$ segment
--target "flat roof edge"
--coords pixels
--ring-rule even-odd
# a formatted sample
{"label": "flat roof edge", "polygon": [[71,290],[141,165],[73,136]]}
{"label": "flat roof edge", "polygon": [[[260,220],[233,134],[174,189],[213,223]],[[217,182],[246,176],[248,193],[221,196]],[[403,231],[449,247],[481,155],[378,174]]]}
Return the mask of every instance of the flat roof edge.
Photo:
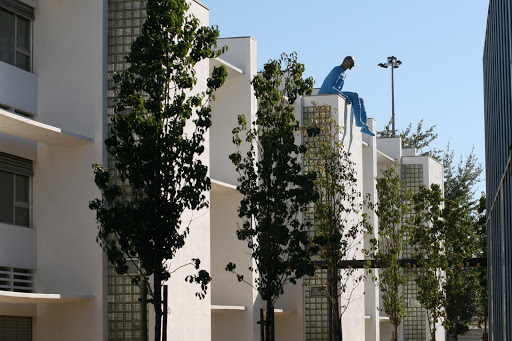
{"label": "flat roof edge", "polygon": [[201,2],[197,0],[191,0],[201,6],[207,10],[210,11],[209,7],[204,4]]}

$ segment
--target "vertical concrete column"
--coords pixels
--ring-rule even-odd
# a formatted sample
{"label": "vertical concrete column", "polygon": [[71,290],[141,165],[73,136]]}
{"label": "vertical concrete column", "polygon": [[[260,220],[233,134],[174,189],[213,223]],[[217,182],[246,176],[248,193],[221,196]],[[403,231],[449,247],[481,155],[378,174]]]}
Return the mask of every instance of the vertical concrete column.
{"label": "vertical concrete column", "polygon": [[[365,289],[365,315],[366,319],[365,326],[365,339],[379,341],[380,339],[380,321],[379,317],[380,313],[378,308],[379,302],[379,289],[376,284],[372,279],[371,276],[367,276],[364,283]],[[377,168],[377,148],[376,137],[364,134],[364,141],[368,146],[363,146],[363,194],[370,194],[370,200],[375,203],[377,198],[376,186]],[[370,224],[374,227],[373,236],[368,236],[365,240],[365,248],[369,248],[370,244],[369,239],[373,237],[378,239],[378,220],[377,216],[373,210],[367,210]],[[376,132],[376,121],[373,119],[368,119],[369,128],[372,132]],[[378,277],[377,269],[374,269],[373,275]]]}

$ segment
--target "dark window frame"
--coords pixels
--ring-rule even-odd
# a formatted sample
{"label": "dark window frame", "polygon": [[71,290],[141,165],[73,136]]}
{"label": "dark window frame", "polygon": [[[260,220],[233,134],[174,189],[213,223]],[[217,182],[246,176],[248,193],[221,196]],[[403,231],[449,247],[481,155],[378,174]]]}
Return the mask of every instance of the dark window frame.
{"label": "dark window frame", "polygon": [[[0,171],[4,173],[12,174],[12,205],[12,215],[11,220],[1,218],[0,223],[10,224],[29,228],[32,227],[32,186],[33,166],[31,160],[0,152]],[[26,201],[20,201],[17,194],[17,190],[20,188],[16,183],[22,178],[27,179],[26,186]],[[16,214],[16,208],[28,210],[28,216],[26,216],[25,222],[17,221]],[[0,193],[0,195],[6,195],[8,198],[8,193]]]}
{"label": "dark window frame", "polygon": [[[32,72],[32,48],[34,9],[27,5],[16,0],[0,0],[0,10],[8,13],[14,15],[14,41],[13,58],[12,62],[8,61],[2,61],[29,72]],[[26,46],[22,46],[19,44],[20,38],[18,31],[20,22],[28,21],[28,25],[24,25],[28,31],[28,40]],[[23,57],[28,58],[28,63],[20,64]]]}

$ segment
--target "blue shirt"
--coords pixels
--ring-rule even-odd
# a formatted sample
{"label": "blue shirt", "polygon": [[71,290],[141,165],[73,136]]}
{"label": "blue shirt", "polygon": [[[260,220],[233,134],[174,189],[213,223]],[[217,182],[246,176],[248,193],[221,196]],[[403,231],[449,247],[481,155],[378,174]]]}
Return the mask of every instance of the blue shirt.
{"label": "blue shirt", "polygon": [[346,76],[346,69],[341,65],[333,68],[327,76],[323,82],[318,94],[339,94],[342,89],[344,84],[344,80]]}

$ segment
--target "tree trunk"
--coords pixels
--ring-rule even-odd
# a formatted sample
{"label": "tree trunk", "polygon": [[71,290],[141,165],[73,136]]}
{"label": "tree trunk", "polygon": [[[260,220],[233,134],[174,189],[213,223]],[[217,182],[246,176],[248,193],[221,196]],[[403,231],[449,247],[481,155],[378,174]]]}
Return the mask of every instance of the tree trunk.
{"label": "tree trunk", "polygon": [[339,309],[339,299],[337,287],[338,283],[337,282],[337,276],[334,275],[331,271],[330,285],[329,283],[330,289],[330,294],[332,298],[332,322],[333,320],[332,327],[332,336],[333,334],[332,341],[341,341],[342,339],[341,321]]}
{"label": "tree trunk", "polygon": [[148,341],[148,324],[147,326],[148,318],[148,311],[147,307],[148,299],[147,301],[148,289],[148,283],[141,275],[141,281],[142,285],[141,292],[141,340],[144,341]]}
{"label": "tree trunk", "polygon": [[[436,341],[436,337],[435,333],[436,331],[436,327],[435,322],[437,317],[436,313],[433,313],[431,319],[432,322],[429,322],[429,326],[430,330],[431,341]],[[428,311],[427,312],[428,314]]]}
{"label": "tree trunk", "polygon": [[161,295],[162,285],[160,277],[160,268],[157,268],[154,274],[154,300],[153,302],[155,314],[155,337],[154,341],[161,341],[161,331],[162,309],[162,302]]}
{"label": "tree trunk", "polygon": [[259,320],[260,328],[260,339],[261,341],[265,341],[265,323],[264,312],[263,308],[260,308],[260,322]]}
{"label": "tree trunk", "polygon": [[394,325],[393,340],[394,341],[398,341],[398,325]]}
{"label": "tree trunk", "polygon": [[164,284],[163,289],[163,312],[162,321],[163,319],[162,326],[162,341],[167,341],[167,325],[168,305],[168,286]]}
{"label": "tree trunk", "polygon": [[330,316],[331,320],[331,340],[333,341],[337,341],[337,335],[336,330],[337,332],[336,315],[337,317],[334,295],[334,288],[333,284],[334,272],[332,268],[328,271],[328,287],[327,287],[329,299],[329,305],[331,312]]}
{"label": "tree trunk", "polygon": [[265,326],[265,341],[275,341],[275,337],[274,318],[274,307],[272,304],[271,300],[267,300],[267,308]]}
{"label": "tree trunk", "polygon": [[487,341],[488,340],[487,325],[487,318],[484,318],[484,328],[483,341]]}
{"label": "tree trunk", "polygon": [[[456,321],[454,328],[454,332],[453,337],[454,341],[457,341],[458,340],[457,327],[459,323],[459,319],[457,316]],[[458,300],[457,302],[457,309],[458,307]],[[458,312],[458,309],[457,310]]]}

